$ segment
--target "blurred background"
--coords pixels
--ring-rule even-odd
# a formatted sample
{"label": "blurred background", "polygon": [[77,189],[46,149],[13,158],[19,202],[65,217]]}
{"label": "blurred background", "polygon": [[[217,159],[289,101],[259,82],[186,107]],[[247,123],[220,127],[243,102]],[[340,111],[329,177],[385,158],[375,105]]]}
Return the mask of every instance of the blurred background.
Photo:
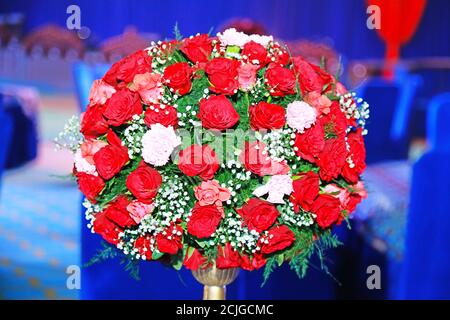
{"label": "blurred background", "polygon": [[[175,23],[185,37],[196,33],[218,32],[232,26],[247,33],[270,34],[289,46],[293,55],[301,55],[315,64],[325,59],[327,69],[332,73],[339,72],[342,83],[369,102],[371,111],[366,142],[368,168],[364,176],[369,195],[359,208],[351,222],[351,231],[344,226],[335,230],[342,238],[345,246],[329,253],[330,272],[336,279],[324,273],[314,261],[306,279],[300,280],[285,266],[276,272],[264,287],[260,288],[262,272],[244,273],[229,289],[229,298],[242,299],[432,299],[450,299],[450,161],[450,3],[445,0],[362,0],[339,1],[327,0],[297,0],[160,1],[17,0],[0,2],[0,299],[197,299],[201,297],[201,288],[187,271],[177,272],[149,262],[141,266],[141,281],[132,280],[116,260],[81,269],[81,289],[69,289],[66,284],[68,266],[85,264],[100,245],[99,239],[86,228],[81,208],[81,196],[74,181],[64,178],[71,172],[72,154],[63,151],[55,152],[53,140],[69,118],[83,112],[92,80],[101,77],[108,66],[121,57],[148,46],[152,40],[172,38]],[[380,266],[382,288],[370,290],[366,283],[369,265]],[[377,5],[380,10],[381,29],[373,29],[374,12],[369,5]],[[79,12],[79,25],[73,20],[73,12]]]}

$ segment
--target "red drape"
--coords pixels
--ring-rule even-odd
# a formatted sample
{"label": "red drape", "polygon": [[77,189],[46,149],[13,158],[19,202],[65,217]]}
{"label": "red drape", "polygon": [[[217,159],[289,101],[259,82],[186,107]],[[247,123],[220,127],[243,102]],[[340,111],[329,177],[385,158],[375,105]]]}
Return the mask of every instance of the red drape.
{"label": "red drape", "polygon": [[377,5],[380,9],[380,14],[381,28],[376,30],[380,36],[386,43],[386,63],[385,76],[392,77],[392,67],[399,58],[401,46],[410,41],[418,26],[422,16],[427,0],[368,0],[368,5]]}

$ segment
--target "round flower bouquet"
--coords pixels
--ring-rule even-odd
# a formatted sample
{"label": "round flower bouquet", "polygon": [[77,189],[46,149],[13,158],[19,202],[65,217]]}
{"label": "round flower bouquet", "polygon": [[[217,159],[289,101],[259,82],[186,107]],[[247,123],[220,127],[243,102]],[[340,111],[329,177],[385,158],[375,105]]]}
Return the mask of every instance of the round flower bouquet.
{"label": "round flower bouquet", "polygon": [[253,270],[265,267],[264,277],[285,261],[302,277],[306,271],[309,258],[315,253],[340,244],[330,228],[346,220],[366,193],[359,177],[365,167],[364,124],[368,114],[367,104],[347,91],[339,81],[320,67],[309,63],[302,58],[290,56],[289,51],[270,36],[248,35],[229,29],[212,37],[205,34],[156,43],[115,63],[102,79],[94,81],[90,94],[90,102],[80,124],[81,140],[72,146],[75,155],[74,173],[80,189],[85,196],[86,216],[89,228],[133,261],[161,261],[179,269],[183,266],[192,270],[241,268],[245,270]]}

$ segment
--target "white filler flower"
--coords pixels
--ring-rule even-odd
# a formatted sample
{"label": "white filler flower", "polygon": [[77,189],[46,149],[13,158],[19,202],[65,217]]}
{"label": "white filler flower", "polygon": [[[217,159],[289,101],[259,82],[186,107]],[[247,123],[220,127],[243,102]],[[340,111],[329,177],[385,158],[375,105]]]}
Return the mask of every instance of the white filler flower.
{"label": "white filler flower", "polygon": [[158,123],[159,124],[152,124],[149,130],[143,135],[142,140],[142,156],[145,162],[155,166],[163,166],[168,162],[171,155],[173,151],[177,146],[181,144],[180,138],[176,135],[175,131],[172,126],[166,127]]}

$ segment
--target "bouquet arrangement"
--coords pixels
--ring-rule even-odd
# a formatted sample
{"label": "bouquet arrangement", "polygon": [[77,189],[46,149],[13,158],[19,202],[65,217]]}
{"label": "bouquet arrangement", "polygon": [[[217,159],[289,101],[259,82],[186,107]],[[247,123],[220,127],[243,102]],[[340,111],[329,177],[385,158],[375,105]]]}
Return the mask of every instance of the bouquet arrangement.
{"label": "bouquet arrangement", "polygon": [[204,34],[156,43],[115,63],[103,78],[94,82],[90,94],[90,103],[81,119],[79,139],[71,144],[74,155],[74,175],[85,198],[86,216],[89,228],[132,260],[163,261],[178,269],[183,266],[192,270],[214,266],[219,269],[239,267],[246,270],[254,270],[266,266],[266,277],[278,265],[287,262],[301,276],[305,274],[311,254],[340,244],[330,229],[347,218],[366,194],[360,176],[365,167],[364,127],[369,105],[346,90],[337,79],[322,68],[290,55],[289,50],[273,40],[272,36],[248,35],[229,29],[214,37]]}

